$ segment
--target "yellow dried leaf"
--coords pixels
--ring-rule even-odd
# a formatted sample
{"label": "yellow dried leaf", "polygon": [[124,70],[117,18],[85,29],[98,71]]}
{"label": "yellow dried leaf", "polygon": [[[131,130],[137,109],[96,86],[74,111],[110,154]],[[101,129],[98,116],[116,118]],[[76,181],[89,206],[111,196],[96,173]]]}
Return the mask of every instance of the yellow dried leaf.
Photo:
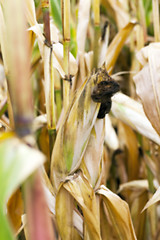
{"label": "yellow dried leaf", "polygon": [[105,65],[107,70],[110,75],[112,71],[116,61],[123,46],[127,38],[134,27],[136,23],[134,20],[133,22],[129,22],[124,28],[122,28],[114,38],[109,46],[106,54]]}
{"label": "yellow dried leaf", "polygon": [[113,229],[115,232],[117,239],[124,240],[128,240],[128,239],[132,240],[136,240],[136,236],[134,230],[131,218],[129,209],[128,204],[124,201],[117,195],[112,192],[104,186],[103,185],[97,190],[97,194],[101,196],[103,200],[104,204],[106,208],[113,226]]}
{"label": "yellow dried leaf", "polygon": [[18,231],[21,225],[21,217],[24,211],[24,209],[22,197],[21,191],[18,189],[10,198],[7,203],[7,214],[10,220],[15,231],[16,232]]}
{"label": "yellow dried leaf", "polygon": [[56,213],[56,218],[59,232],[62,240],[72,240],[76,239],[75,236],[74,232],[73,217],[74,203],[74,199],[66,189],[62,186],[58,192],[56,198],[56,205],[55,209]]}
{"label": "yellow dried leaf", "polygon": [[119,134],[120,142],[122,148],[124,147],[125,149],[125,146],[127,151],[126,153],[127,169],[128,177],[128,181],[134,180],[138,178],[139,170],[139,155],[138,144],[136,136],[134,132],[130,127],[125,124],[121,122],[119,122],[118,130]]}
{"label": "yellow dried leaf", "polygon": [[89,237],[89,239],[99,240],[101,239],[100,232],[100,223],[98,214],[97,203],[95,195],[93,189],[85,177],[81,174],[77,174],[69,178],[68,181],[63,184],[63,186],[73,197],[77,202],[81,208],[84,216],[85,227],[87,230],[87,234]]}
{"label": "yellow dried leaf", "polygon": [[157,202],[160,201],[160,187],[159,187],[152,197],[150,199],[145,206],[142,211],[146,210],[148,208]]}

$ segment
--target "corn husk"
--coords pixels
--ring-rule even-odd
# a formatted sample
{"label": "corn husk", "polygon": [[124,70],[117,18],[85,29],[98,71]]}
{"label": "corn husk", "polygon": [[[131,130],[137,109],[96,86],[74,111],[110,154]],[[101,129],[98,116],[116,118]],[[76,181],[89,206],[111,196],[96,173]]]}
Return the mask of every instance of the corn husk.
{"label": "corn husk", "polygon": [[[76,170],[79,166],[87,145],[90,135],[92,129],[96,119],[99,110],[100,104],[92,101],[91,96],[92,91],[95,85],[103,80],[103,72],[101,75],[101,70],[99,69],[98,73],[94,73],[88,78],[77,92],[74,97],[66,115],[60,128],[58,132],[56,140],[53,151],[51,163],[51,178],[53,185],[57,188],[60,182],[60,181],[64,180],[67,175],[72,172]],[[97,80],[96,79],[97,74],[99,74]],[[61,159],[61,161],[58,160]]]}

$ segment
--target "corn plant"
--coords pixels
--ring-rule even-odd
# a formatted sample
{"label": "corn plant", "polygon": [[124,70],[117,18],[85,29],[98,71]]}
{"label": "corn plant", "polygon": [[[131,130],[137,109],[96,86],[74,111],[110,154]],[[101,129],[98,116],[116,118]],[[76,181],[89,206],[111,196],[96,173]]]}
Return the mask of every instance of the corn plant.
{"label": "corn plant", "polygon": [[160,95],[159,90],[160,72],[159,59],[160,53],[159,2],[155,0],[124,0],[120,1],[112,0],[81,0],[77,1],[61,0],[0,0],[0,240],[13,240],[17,239],[32,240],[78,240],[82,239],[87,240],[152,240],[159,239],[160,233],[159,217],[160,181],[159,172],[160,162]]}

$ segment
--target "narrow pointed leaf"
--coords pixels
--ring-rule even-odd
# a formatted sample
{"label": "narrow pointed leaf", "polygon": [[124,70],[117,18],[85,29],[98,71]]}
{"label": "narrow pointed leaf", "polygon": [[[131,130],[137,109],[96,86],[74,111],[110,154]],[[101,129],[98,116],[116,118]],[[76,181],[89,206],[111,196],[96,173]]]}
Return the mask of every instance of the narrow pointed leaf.
{"label": "narrow pointed leaf", "polygon": [[136,23],[134,22],[129,22],[125,27],[121,29],[112,41],[108,48],[106,55],[105,64],[106,62],[106,68],[109,73],[110,75],[112,71],[116,61],[123,46],[127,38],[131,32],[134,27]]}
{"label": "narrow pointed leaf", "polygon": [[152,197],[150,199],[145,206],[142,211],[146,210],[148,208],[159,201],[160,201],[160,187],[159,187]]}

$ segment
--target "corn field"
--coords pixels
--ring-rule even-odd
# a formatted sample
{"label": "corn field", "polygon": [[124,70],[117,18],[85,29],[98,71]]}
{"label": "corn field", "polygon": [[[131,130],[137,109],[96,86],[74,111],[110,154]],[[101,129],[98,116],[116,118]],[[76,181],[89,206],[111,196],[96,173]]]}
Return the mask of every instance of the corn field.
{"label": "corn field", "polygon": [[160,83],[160,20],[159,16],[160,4],[158,0],[54,0],[0,0],[0,240],[137,240],[160,240]]}

